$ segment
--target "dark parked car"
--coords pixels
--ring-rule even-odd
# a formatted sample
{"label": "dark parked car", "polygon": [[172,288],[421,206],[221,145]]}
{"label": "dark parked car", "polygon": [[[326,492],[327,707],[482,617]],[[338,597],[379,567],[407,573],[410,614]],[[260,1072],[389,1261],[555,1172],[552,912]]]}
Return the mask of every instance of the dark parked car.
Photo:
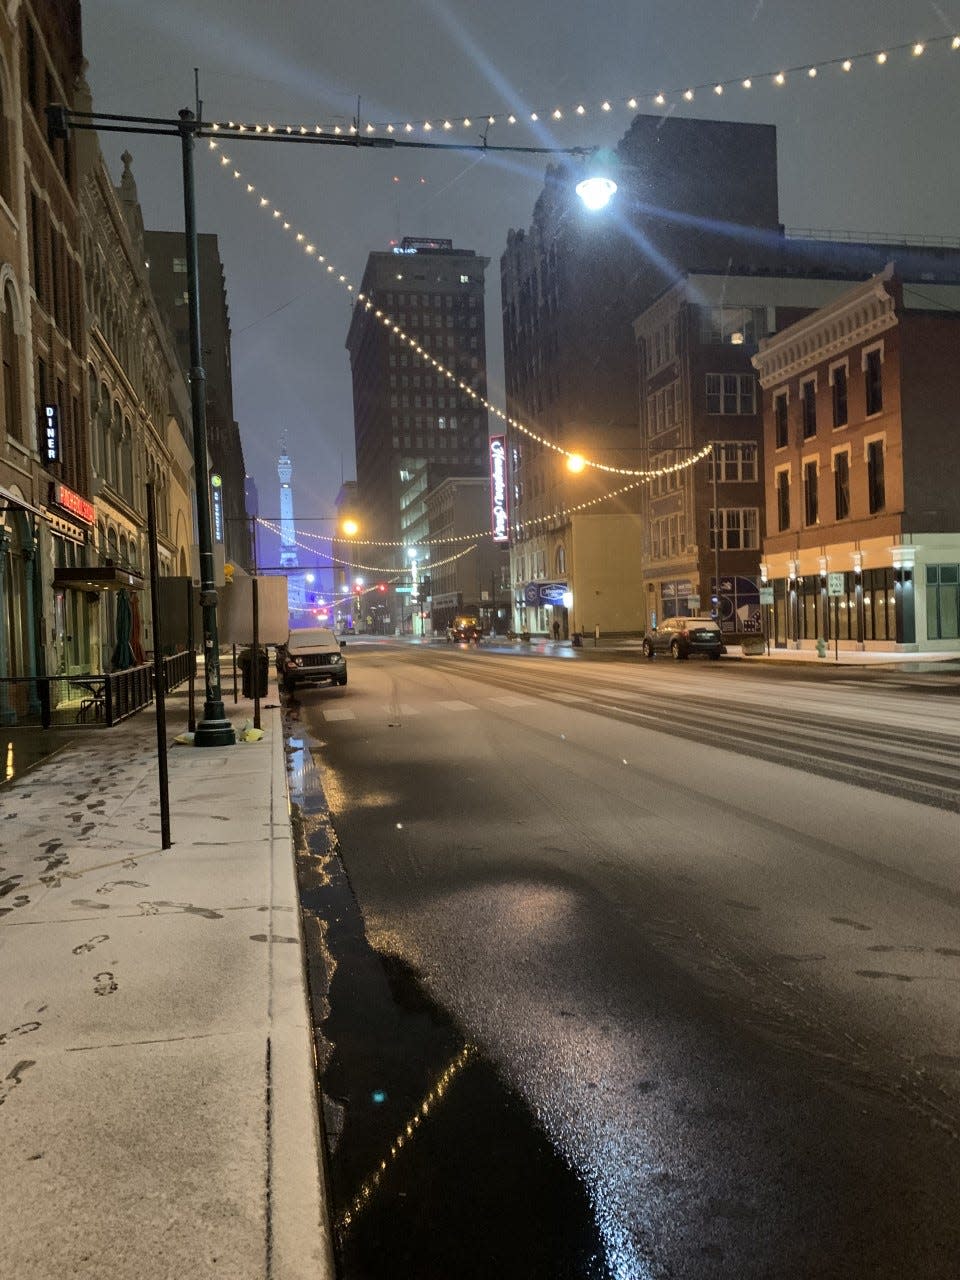
{"label": "dark parked car", "polygon": [[668,653],[677,661],[686,659],[692,654],[702,654],[716,660],[726,651],[719,624],[711,618],[685,617],[664,618],[658,627],[647,633],[643,641],[643,654],[651,660],[657,652]]}
{"label": "dark parked car", "polygon": [[330,683],[345,686],[348,680],[346,659],[341,651],[345,642],[339,641],[331,630],[323,628],[305,628],[290,631],[287,642],[278,648],[277,657],[278,674],[285,692],[292,692],[299,684]]}
{"label": "dark parked car", "polygon": [[459,642],[479,642],[483,634],[482,626],[479,619],[474,616],[456,616],[449,625],[447,635],[448,641]]}

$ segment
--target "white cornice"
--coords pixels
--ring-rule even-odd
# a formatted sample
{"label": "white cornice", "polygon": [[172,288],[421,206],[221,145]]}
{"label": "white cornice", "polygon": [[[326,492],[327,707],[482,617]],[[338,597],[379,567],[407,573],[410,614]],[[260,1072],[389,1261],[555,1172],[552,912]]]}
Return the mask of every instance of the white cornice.
{"label": "white cornice", "polygon": [[882,272],[777,334],[761,341],[759,352],[751,358],[762,387],[767,389],[898,324],[895,299],[886,287],[893,273],[892,264]]}

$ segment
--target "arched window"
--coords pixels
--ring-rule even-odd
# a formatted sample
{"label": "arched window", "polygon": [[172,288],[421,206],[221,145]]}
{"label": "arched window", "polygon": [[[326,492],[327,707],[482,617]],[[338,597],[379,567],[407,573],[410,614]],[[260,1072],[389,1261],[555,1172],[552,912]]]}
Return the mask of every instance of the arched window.
{"label": "arched window", "polygon": [[116,565],[119,560],[119,550],[117,534],[115,528],[109,528],[107,538],[107,556]]}
{"label": "arched window", "polygon": [[91,436],[91,446],[92,460],[94,472],[98,475],[102,474],[101,440],[97,428],[99,403],[98,399],[99,387],[95,370],[91,365],[88,369],[88,386],[89,420],[92,425]]}
{"label": "arched window", "polygon": [[121,447],[123,427],[121,412],[119,404],[115,404],[113,410],[113,417],[111,439],[111,460],[110,481],[115,490],[119,490],[121,486]]}
{"label": "arched window", "polygon": [[567,573],[566,564],[566,559],[565,546],[561,544],[557,546],[555,556],[555,569],[557,576],[563,576]]}
{"label": "arched window", "polygon": [[21,410],[21,382],[20,365],[21,357],[20,342],[17,326],[18,309],[12,285],[8,280],[3,292],[3,311],[0,317],[0,347],[2,351],[3,403],[4,422],[7,434],[25,444],[29,443]]}
{"label": "arched window", "polygon": [[120,487],[121,493],[128,502],[133,503],[133,446],[131,425],[129,421],[124,419],[121,440],[121,464]]}

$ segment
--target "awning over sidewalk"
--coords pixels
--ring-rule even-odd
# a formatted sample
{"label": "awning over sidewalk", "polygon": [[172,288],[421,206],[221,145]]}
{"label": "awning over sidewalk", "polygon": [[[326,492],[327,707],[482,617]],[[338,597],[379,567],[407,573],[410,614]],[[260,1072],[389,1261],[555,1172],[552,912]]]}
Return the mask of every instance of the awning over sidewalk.
{"label": "awning over sidewalk", "polygon": [[12,506],[17,507],[38,516],[42,515],[41,510],[22,497],[0,485],[0,510],[4,509],[8,509]]}
{"label": "awning over sidewalk", "polygon": [[144,577],[139,572],[114,565],[89,567],[80,566],[72,567],[59,567],[54,569],[54,586],[64,587],[72,590],[94,591],[130,589],[142,589],[144,585]]}

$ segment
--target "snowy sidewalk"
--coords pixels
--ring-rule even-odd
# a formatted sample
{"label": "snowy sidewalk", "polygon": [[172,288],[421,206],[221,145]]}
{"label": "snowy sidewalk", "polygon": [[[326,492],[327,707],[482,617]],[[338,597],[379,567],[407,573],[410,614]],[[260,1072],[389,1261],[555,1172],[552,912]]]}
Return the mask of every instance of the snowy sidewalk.
{"label": "snowy sidewalk", "polygon": [[[4,1212],[4,1273],[25,1280],[77,1277],[148,1280],[161,1277],[324,1278],[334,1276],[322,1163],[278,697],[272,683],[260,742],[210,748],[170,746],[171,850],[161,851],[154,709],[150,708],[114,729],[79,734],[64,749],[0,791],[0,1134],[4,1150],[0,1189]],[[176,693],[167,700],[169,740],[186,727],[186,697]],[[226,698],[227,714],[236,727],[252,715],[252,703]]]}

